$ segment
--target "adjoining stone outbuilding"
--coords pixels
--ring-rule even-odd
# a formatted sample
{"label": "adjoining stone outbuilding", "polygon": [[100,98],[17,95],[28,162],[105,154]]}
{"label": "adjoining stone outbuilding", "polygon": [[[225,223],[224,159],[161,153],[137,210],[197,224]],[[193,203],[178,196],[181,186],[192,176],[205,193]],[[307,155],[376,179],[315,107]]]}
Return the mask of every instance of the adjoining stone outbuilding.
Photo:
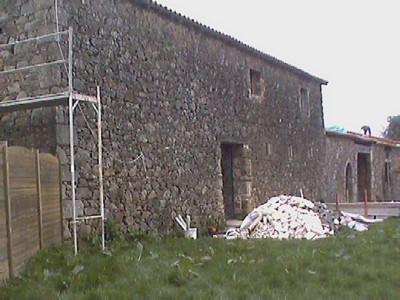
{"label": "adjoining stone outbuilding", "polygon": [[347,132],[343,133],[327,130],[326,134],[327,138],[327,160],[326,164],[327,172],[327,202],[335,202],[337,193],[340,202],[364,202],[366,194],[368,201],[400,201],[400,142],[385,138],[374,137],[353,132]]}
{"label": "adjoining stone outbuilding", "polygon": [[[327,82],[165,8],[153,2],[144,0],[115,0],[59,1],[58,11],[61,31],[72,25],[75,31],[74,42],[74,86],[80,92],[95,91],[97,84],[101,87],[103,106],[105,196],[107,217],[132,230],[168,232],[174,225],[173,218],[177,213],[191,214],[195,225],[233,217],[252,208],[269,197],[282,193],[299,194],[301,190],[309,199],[319,199],[325,192],[324,163],[326,150],[321,87]],[[65,167],[65,198],[69,198],[68,177],[68,139],[66,109],[60,107],[36,109],[28,112],[1,115],[0,140],[8,140],[10,144],[37,148],[59,154]],[[5,0],[0,5],[0,43],[55,31],[54,1],[49,0],[17,1]],[[76,127],[79,138],[76,152],[79,170],[77,194],[82,212],[89,215],[98,209],[94,200],[98,192],[94,183],[96,149],[91,141],[91,133],[82,116],[78,116]],[[17,97],[22,93],[29,95],[34,92],[45,93],[56,90],[66,78],[61,68],[31,76],[32,82],[14,77],[0,82],[1,96],[10,98]],[[15,66],[21,62],[30,63],[46,52],[54,55],[59,49],[49,46],[34,53],[25,48],[2,53],[0,67]],[[143,159],[134,161],[143,152]],[[83,108],[84,115],[91,113]]]}

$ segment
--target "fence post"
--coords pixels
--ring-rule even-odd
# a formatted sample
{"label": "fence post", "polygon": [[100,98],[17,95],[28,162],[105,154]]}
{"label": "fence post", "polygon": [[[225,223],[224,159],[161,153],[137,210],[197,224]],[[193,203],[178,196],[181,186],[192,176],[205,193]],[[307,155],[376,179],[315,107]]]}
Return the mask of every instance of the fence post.
{"label": "fence post", "polygon": [[5,204],[6,221],[7,235],[7,247],[8,255],[9,277],[12,278],[14,277],[14,275],[13,252],[12,233],[11,208],[10,188],[9,173],[8,149],[8,148],[6,143],[3,147],[4,174],[4,182]]}
{"label": "fence post", "polygon": [[62,181],[62,168],[61,161],[59,155],[57,155],[58,160],[59,174],[59,193],[60,197],[59,201],[60,206],[60,210],[61,234],[61,244],[64,244],[64,235],[63,237],[64,231],[64,225],[63,220],[64,222],[63,213],[63,203],[62,198],[63,200],[62,194],[62,190],[63,186]]}
{"label": "fence post", "polygon": [[41,183],[40,162],[40,157],[39,150],[35,150],[36,170],[36,178],[37,198],[37,208],[38,218],[39,248],[43,250],[43,223],[42,208],[42,204]]}
{"label": "fence post", "polygon": [[367,189],[365,189],[364,194],[364,213],[365,217],[368,217],[368,194]]}

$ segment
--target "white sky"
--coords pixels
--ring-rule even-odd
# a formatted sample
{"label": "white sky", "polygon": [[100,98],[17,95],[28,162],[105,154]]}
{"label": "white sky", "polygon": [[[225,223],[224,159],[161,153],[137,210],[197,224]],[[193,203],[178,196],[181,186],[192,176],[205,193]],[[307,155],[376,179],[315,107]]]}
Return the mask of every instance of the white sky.
{"label": "white sky", "polygon": [[323,103],[326,127],[337,125],[353,131],[361,132],[361,126],[370,124],[373,135],[379,135],[387,123],[387,117],[391,115],[400,115],[399,83],[400,59],[400,3],[395,0],[337,0],[333,1],[313,0],[195,0],[155,0],[160,4],[198,21],[203,24],[233,37],[264,52],[325,80],[329,81],[329,85],[323,87]]}

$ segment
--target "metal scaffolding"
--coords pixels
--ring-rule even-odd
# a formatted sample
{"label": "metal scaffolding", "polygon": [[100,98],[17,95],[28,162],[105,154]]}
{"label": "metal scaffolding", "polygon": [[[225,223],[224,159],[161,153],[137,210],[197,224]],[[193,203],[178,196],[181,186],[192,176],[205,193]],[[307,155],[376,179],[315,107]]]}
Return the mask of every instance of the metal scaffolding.
{"label": "metal scaffolding", "polygon": [[[58,31],[58,21],[57,23],[57,32],[0,45],[0,50],[14,47],[21,44],[46,42],[53,41],[57,42],[62,58],[55,60],[17,68],[8,68],[0,72],[0,76],[29,71],[36,69],[63,64],[67,73],[68,81],[68,85],[65,91],[58,93],[27,97],[16,99],[0,101],[0,113],[5,112],[11,112],[36,108],[60,106],[68,106],[69,122],[70,163],[72,196],[73,216],[72,224],[73,228],[74,251],[77,255],[78,249],[77,223],[86,220],[97,219],[101,220],[102,249],[105,250],[104,209],[103,170],[102,156],[101,105],[100,89],[97,85],[97,96],[91,96],[77,93],[73,87],[73,31],[72,27],[65,31]],[[97,130],[98,164],[100,214],[87,216],[77,216],[76,193],[77,184],[75,176],[76,172],[75,167],[74,122],[74,112],[80,102],[90,104],[96,112]],[[68,41],[68,57],[65,59],[59,42],[63,37],[67,37]]]}

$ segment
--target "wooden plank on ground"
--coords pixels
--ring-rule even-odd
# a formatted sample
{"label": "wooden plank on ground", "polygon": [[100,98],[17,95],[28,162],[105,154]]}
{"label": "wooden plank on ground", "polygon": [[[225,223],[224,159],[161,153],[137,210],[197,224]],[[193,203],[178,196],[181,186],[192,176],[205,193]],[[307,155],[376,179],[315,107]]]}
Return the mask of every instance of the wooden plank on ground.
{"label": "wooden plank on ground", "polygon": [[31,188],[33,189],[20,189],[16,190],[14,189],[10,190],[11,204],[12,209],[11,210],[11,214],[12,218],[15,218],[21,215],[23,215],[25,210],[29,208],[37,208],[36,188]]}
{"label": "wooden plank on ground", "polygon": [[16,275],[25,267],[27,260],[38,251],[41,245],[45,248],[62,243],[62,216],[59,160],[55,157],[48,154],[38,154],[27,149],[19,147],[0,148],[0,281]]}
{"label": "wooden plank on ground", "polygon": [[[13,256],[16,275],[20,272],[25,264],[29,258],[35,254],[39,249],[39,237],[38,228],[37,207],[35,204],[33,207],[28,203],[23,209],[19,208],[18,211],[13,211],[12,228],[13,226]],[[12,209],[15,208],[12,202]]]}
{"label": "wooden plank on ground", "polygon": [[13,238],[11,208],[11,198],[9,188],[10,185],[9,180],[9,170],[8,151],[8,147],[4,145],[3,150],[3,163],[4,185],[4,193],[5,215],[6,219],[7,241],[7,252],[8,262],[9,276],[10,278],[14,277],[15,273],[14,265],[13,252]]}
{"label": "wooden plank on ground", "polygon": [[42,201],[41,180],[41,170],[39,152],[38,150],[35,151],[36,171],[36,184],[37,204],[37,208],[38,226],[39,244],[39,248],[43,250],[43,222]]}
{"label": "wooden plank on ground", "polygon": [[7,226],[6,225],[6,214],[5,197],[4,174],[3,147],[0,143],[0,285],[9,277],[8,254]]}
{"label": "wooden plank on ground", "polygon": [[[400,202],[369,202],[367,206],[369,216],[374,216],[378,217],[385,218],[392,216],[400,216]],[[355,203],[339,203],[339,210],[357,214],[364,215],[365,211],[364,202],[357,202]],[[335,204],[329,203],[328,205],[330,209],[335,210]]]}
{"label": "wooden plank on ground", "polygon": [[34,177],[24,177],[21,176],[17,177],[10,177],[10,189],[23,189],[36,188],[36,178]]}
{"label": "wooden plank on ground", "polygon": [[40,154],[40,173],[42,204],[42,223],[43,247],[46,248],[53,246],[62,244],[62,222],[60,196],[60,167],[58,158],[48,154]]}
{"label": "wooden plank on ground", "polygon": [[38,209],[36,173],[36,164],[35,153],[25,148],[19,147],[8,147],[8,156],[10,175],[10,190],[11,214],[12,218],[11,222],[12,226],[12,248],[14,272],[17,274],[23,269],[28,259],[36,253],[39,249],[39,235]]}
{"label": "wooden plank on ground", "polygon": [[27,178],[25,177],[35,178],[36,163],[35,158],[35,153],[25,148],[19,147],[8,147],[9,158],[8,156],[9,165],[13,167],[10,170],[10,179],[17,177],[22,177]]}

